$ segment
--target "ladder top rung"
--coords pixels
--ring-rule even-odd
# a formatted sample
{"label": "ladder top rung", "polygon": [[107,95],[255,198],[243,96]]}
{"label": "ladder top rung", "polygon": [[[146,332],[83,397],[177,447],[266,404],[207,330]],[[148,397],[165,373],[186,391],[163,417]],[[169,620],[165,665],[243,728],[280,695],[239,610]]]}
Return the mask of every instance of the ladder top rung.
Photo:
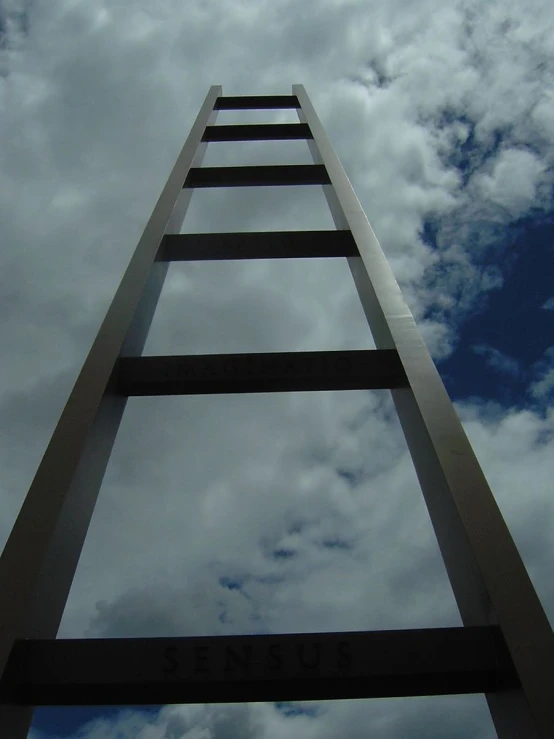
{"label": "ladder top rung", "polygon": [[297,96],[293,95],[271,95],[269,96],[220,96],[216,101],[214,108],[220,110],[260,109],[282,109],[299,108],[300,106]]}
{"label": "ladder top rung", "polygon": [[351,232],[347,230],[325,230],[323,231],[286,231],[219,233],[177,234],[165,235],[157,261],[193,261],[293,258],[315,258],[360,256]]}
{"label": "ladder top rung", "polygon": [[191,168],[183,187],[192,188],[259,186],[314,185],[330,184],[330,179],[324,165],[273,165],[253,166],[205,167]]}
{"label": "ladder top rung", "polygon": [[312,137],[308,124],[302,123],[286,123],[282,124],[240,124],[207,126],[204,133],[202,140],[211,142],[234,141],[279,140],[307,139]]}

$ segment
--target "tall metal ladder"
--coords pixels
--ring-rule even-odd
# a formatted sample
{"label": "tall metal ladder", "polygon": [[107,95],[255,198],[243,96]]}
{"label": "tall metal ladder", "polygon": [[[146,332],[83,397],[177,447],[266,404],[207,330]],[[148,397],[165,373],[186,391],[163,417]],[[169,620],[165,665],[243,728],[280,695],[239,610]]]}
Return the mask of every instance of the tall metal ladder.
{"label": "tall metal ladder", "polygon": [[[72,391],[19,514],[0,561],[1,640],[0,645],[0,737],[10,739],[26,737],[34,705],[137,704],[303,700],[467,693],[485,693],[499,737],[525,739],[554,736],[554,639],[547,618],[441,380],[372,229],[302,85],[294,85],[290,96],[223,97],[220,85],[211,88],[151,216]],[[464,625],[456,628],[346,633],[91,640],[55,639],[110,453],[129,396],[370,388],[390,388],[410,451]],[[190,356],[141,356],[170,261],[318,257],[346,256],[377,350]],[[322,185],[337,230],[327,231],[179,235],[195,187],[287,185]],[[315,164],[200,168],[208,142],[307,139]],[[218,110],[296,108],[300,124],[214,125]]]}

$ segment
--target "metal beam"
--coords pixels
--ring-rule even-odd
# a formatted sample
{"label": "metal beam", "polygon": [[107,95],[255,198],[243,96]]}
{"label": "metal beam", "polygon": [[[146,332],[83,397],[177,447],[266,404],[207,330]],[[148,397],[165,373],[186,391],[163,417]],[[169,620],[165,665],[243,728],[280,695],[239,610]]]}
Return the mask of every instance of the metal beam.
{"label": "metal beam", "polygon": [[213,142],[244,141],[275,140],[287,140],[306,139],[311,138],[311,132],[306,124],[294,123],[296,124],[247,124],[227,125],[207,126],[202,141]]}
{"label": "metal beam", "polygon": [[214,167],[192,168],[187,177],[184,184],[184,188],[240,187],[251,186],[316,185],[329,183],[329,179],[324,166],[320,165],[263,165],[259,166]]}
{"label": "metal beam", "polygon": [[104,705],[313,700],[474,693],[488,691],[509,691],[518,683],[498,630],[492,627],[391,631],[177,638],[23,641],[16,643],[4,680],[0,684],[0,698],[23,704],[62,705]]}
{"label": "metal beam", "polygon": [[[200,166],[207,145],[201,142],[205,126],[215,121],[214,104],[221,92],[221,87],[211,87],[141,238],[64,409],[0,558],[0,600],[2,611],[0,638],[0,675],[3,670],[15,639],[52,638],[56,635],[103,477],[125,405],[125,399],[114,391],[114,369],[120,354],[140,353],[146,337],[168,264],[154,262],[164,233],[180,227],[191,193],[182,191],[182,184],[192,165]],[[29,709],[6,707],[0,715],[0,735],[13,738],[26,736],[30,717]]]}
{"label": "metal beam", "polygon": [[258,109],[284,109],[297,108],[299,104],[296,96],[282,95],[274,95],[270,96],[222,96],[218,98],[215,104],[215,110],[221,110]]}
{"label": "metal beam", "polygon": [[185,234],[165,235],[157,260],[170,261],[225,260],[295,258],[321,258],[354,256],[358,254],[356,245],[349,231],[329,231],[215,233]]}
{"label": "metal beam", "polygon": [[117,389],[123,396],[142,396],[186,394],[243,393],[371,389],[387,389],[406,385],[406,379],[395,351],[362,350],[358,351],[338,351],[175,356],[150,356],[122,358],[119,363]]}
{"label": "metal beam", "polygon": [[520,737],[550,737],[554,721],[554,635],[519,554],[451,402],[383,252],[334,150],[302,85],[293,85],[293,90],[300,102],[299,119],[310,126],[314,139],[308,142],[315,164],[325,164],[331,184],[324,189],[337,228],[350,228],[361,256],[349,258],[349,264],[378,349],[396,348],[410,384],[409,388],[393,391],[393,397],[463,621],[467,625],[499,624],[521,681],[521,687],[507,699],[487,696],[500,739]]}

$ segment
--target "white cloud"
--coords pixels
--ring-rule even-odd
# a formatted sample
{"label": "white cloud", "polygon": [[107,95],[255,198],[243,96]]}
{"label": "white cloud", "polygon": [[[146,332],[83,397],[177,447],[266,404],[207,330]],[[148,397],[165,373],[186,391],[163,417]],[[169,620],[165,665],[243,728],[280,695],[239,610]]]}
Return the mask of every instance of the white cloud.
{"label": "white cloud", "polygon": [[545,400],[551,395],[554,388],[554,369],[551,368],[545,372],[541,379],[532,384],[531,389],[531,394],[541,400]]}
{"label": "white cloud", "polygon": [[536,204],[537,189],[544,174],[544,165],[536,155],[529,151],[512,149],[501,152],[494,164],[494,170],[489,174],[484,174],[476,176],[473,183],[480,196],[506,210],[512,218],[516,218]]}
{"label": "white cloud", "polygon": [[515,378],[520,376],[522,371],[520,364],[516,359],[505,354],[494,347],[484,344],[476,344],[471,348],[475,353],[484,357],[487,365],[496,370],[501,374],[505,374]]}
{"label": "white cloud", "polygon": [[532,397],[533,397],[544,405],[550,405],[554,395],[554,347],[550,347],[545,352],[542,359],[534,365],[534,370],[535,378],[532,382],[529,389]]}

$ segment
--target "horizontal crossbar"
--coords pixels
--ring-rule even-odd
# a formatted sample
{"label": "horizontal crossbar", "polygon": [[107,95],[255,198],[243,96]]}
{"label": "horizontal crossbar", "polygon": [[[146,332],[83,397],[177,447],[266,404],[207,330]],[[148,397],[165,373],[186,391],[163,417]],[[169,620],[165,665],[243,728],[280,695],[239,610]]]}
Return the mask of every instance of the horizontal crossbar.
{"label": "horizontal crossbar", "polygon": [[202,188],[232,186],[272,186],[329,184],[329,177],[323,165],[264,165],[260,166],[214,167],[191,168],[184,184],[188,188]]}
{"label": "horizontal crossbar", "polygon": [[406,385],[405,373],[395,350],[361,350],[357,351],[338,351],[210,355],[125,357],[119,360],[118,393],[128,396],[153,396],[158,395],[311,391],[399,388]]}
{"label": "horizontal crossbar", "polygon": [[393,631],[173,638],[16,641],[0,688],[0,699],[4,702],[33,705],[111,705],[317,700],[494,692],[513,688],[517,683],[509,657],[495,626]]}
{"label": "horizontal crossbar", "polygon": [[211,233],[168,235],[164,237],[158,260],[167,261],[223,260],[294,258],[346,257],[359,255],[350,231],[326,230],[320,231],[218,233]]}
{"label": "horizontal crossbar", "polygon": [[308,124],[297,123],[289,124],[250,124],[228,125],[215,125],[206,127],[202,140],[209,142],[242,141],[271,140],[283,140],[306,139],[311,138],[311,133]]}
{"label": "horizontal crossbar", "polygon": [[221,96],[217,98],[214,108],[220,110],[257,109],[281,109],[296,108],[300,107],[298,99],[295,95],[273,95],[271,96]]}

